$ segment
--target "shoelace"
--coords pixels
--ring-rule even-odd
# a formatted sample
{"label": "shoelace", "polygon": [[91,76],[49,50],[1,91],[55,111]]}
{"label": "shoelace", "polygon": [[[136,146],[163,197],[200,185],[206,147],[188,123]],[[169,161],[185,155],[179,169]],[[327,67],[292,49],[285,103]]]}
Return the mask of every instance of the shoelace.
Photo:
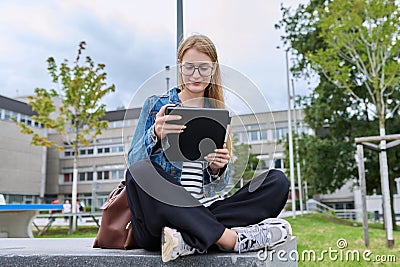
{"label": "shoelace", "polygon": [[196,251],[196,249],[190,246],[184,242],[181,242],[181,255],[192,254]]}
{"label": "shoelace", "polygon": [[[260,246],[268,246],[270,243],[271,238],[271,234],[266,225],[261,226],[257,224],[247,227],[245,227],[241,233],[238,233],[238,239],[239,245],[238,252],[240,255],[241,251],[242,244],[244,244],[244,240],[241,239],[241,234],[243,234],[248,238],[246,239],[255,240],[256,245]],[[268,232],[265,235],[261,232],[266,231]]]}

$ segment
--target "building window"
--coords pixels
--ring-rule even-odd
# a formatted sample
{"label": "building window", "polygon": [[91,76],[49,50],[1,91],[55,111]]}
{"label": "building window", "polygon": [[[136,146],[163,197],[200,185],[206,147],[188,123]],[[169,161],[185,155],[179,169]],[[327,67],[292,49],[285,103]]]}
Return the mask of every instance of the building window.
{"label": "building window", "polygon": [[288,133],[288,128],[276,128],[274,132],[274,137],[273,135],[274,140],[277,140],[284,139]]}
{"label": "building window", "polygon": [[288,128],[288,122],[286,121],[282,121],[278,122],[275,122],[273,125],[274,127],[279,128]]}
{"label": "building window", "polygon": [[[79,167],[78,170],[78,181],[81,182],[93,181],[93,174],[92,167]],[[71,183],[73,179],[73,168],[63,168],[62,171],[62,182],[67,183]]]}
{"label": "building window", "polygon": [[103,171],[98,171],[97,174],[97,179],[100,180],[123,180],[124,176],[124,170],[107,170]]}
{"label": "building window", "polygon": [[93,181],[93,172],[79,172],[79,181]]}
{"label": "building window", "polygon": [[124,125],[124,121],[122,120],[120,121],[115,121],[109,122],[109,127],[110,129],[115,128],[122,128]]}
{"label": "building window", "polygon": [[125,168],[123,164],[118,164],[114,165],[105,165],[97,166],[97,180],[104,180],[102,181],[109,180],[123,180],[124,178],[124,170]]}
{"label": "building window", "polygon": [[98,148],[97,151],[98,154],[102,154],[115,153],[121,153],[125,150],[124,149],[123,145],[116,145],[118,146],[101,147]]}
{"label": "building window", "polygon": [[[84,149],[79,149],[79,155],[82,156],[93,155],[94,153],[94,148],[82,148]],[[71,149],[66,149],[68,150],[64,150],[64,157],[73,157],[74,155],[74,151]]]}
{"label": "building window", "polygon": [[12,112],[7,110],[5,110],[5,113],[4,120],[10,120],[10,119],[12,116]]}
{"label": "building window", "polygon": [[283,159],[274,159],[274,168],[278,169],[282,169],[284,168]]}
{"label": "building window", "polygon": [[64,173],[64,180],[63,181],[67,183],[72,182],[72,173]]}
{"label": "building window", "polygon": [[109,171],[98,171],[97,174],[97,180],[109,180]]}
{"label": "building window", "polygon": [[123,152],[123,146],[114,146],[116,147],[111,147],[111,153],[118,153]]}
{"label": "building window", "polygon": [[249,134],[249,140],[252,141],[258,141],[260,140],[259,135],[260,132],[258,131],[250,131]]}
{"label": "building window", "polygon": [[264,140],[268,140],[268,134],[267,130],[262,130],[261,133],[261,139]]}
{"label": "building window", "polygon": [[74,156],[74,151],[69,150],[65,150],[67,151],[64,151],[64,156],[66,157],[70,157]]}
{"label": "building window", "polygon": [[257,130],[261,129],[261,126],[258,124],[253,124],[249,125],[246,125],[246,129],[251,130]]}
{"label": "building window", "polygon": [[39,196],[37,195],[18,195],[8,194],[4,194],[4,196],[6,203],[11,204],[25,204],[38,203],[39,199]]}

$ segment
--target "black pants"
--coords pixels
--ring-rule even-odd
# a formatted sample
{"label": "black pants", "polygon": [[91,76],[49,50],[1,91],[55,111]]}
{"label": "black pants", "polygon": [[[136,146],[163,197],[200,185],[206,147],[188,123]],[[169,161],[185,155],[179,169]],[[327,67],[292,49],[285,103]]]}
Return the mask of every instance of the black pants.
{"label": "black pants", "polygon": [[[184,207],[165,203],[158,196],[154,197],[146,188],[142,186],[142,182],[153,181],[156,185],[160,182],[160,192],[166,196],[176,195],[191,196],[180,184],[178,180],[172,177],[158,165],[147,160],[143,160],[132,165],[126,173],[126,186],[129,206],[132,214],[132,224],[135,242],[138,247],[150,250],[161,250],[161,237],[162,227],[167,226],[177,229],[181,233],[184,240],[187,244],[197,249],[206,250],[220,238],[226,228],[255,224],[267,218],[277,217],[283,208],[287,200],[289,189],[289,183],[287,178],[280,170],[270,170],[253,179],[253,185],[257,185],[257,189],[253,190],[249,182],[232,196],[214,203],[208,207],[191,205]],[[178,186],[169,187],[161,184],[166,181]]]}

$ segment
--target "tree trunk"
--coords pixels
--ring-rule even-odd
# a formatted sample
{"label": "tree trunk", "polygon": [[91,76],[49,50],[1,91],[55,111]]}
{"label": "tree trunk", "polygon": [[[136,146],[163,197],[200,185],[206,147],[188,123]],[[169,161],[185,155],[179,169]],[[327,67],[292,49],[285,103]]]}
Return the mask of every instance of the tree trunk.
{"label": "tree trunk", "polygon": [[[42,146],[42,151],[41,174],[40,193],[39,192],[40,203],[45,203],[46,201],[45,202],[46,176],[46,171],[47,161],[46,163],[47,155],[47,148],[46,146]],[[47,138],[48,138],[48,132],[47,128],[44,128],[44,137]]]}
{"label": "tree trunk", "polygon": [[[74,213],[74,215],[77,211],[77,190],[78,172],[78,168],[77,164],[78,158],[78,150],[79,149],[75,148],[75,152],[73,166],[73,174],[72,193],[72,213]],[[75,214],[72,218],[72,232],[76,231],[77,226],[76,225],[76,216]]]}

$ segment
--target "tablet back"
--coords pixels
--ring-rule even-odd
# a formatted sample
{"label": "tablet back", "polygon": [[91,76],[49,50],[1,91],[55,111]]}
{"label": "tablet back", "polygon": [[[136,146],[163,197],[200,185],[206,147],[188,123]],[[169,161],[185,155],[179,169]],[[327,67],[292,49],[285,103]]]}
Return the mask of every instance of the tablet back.
{"label": "tablet back", "polygon": [[166,109],[166,114],[177,115],[182,116],[182,119],[177,121],[170,121],[170,123],[182,124],[186,125],[186,129],[181,134],[168,134],[168,139],[170,146],[164,151],[166,156],[169,161],[195,161],[199,160],[204,161],[204,157],[208,154],[214,152],[214,149],[218,148],[222,148],[224,143],[228,124],[230,123],[229,111],[223,109],[201,108],[172,107]]}

